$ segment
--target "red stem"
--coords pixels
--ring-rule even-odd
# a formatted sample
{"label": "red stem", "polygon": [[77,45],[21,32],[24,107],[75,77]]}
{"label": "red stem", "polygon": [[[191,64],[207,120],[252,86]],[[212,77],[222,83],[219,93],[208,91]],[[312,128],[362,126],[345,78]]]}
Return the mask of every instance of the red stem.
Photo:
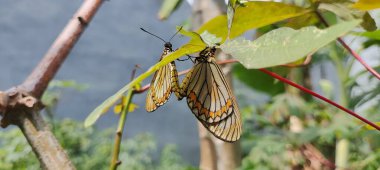
{"label": "red stem", "polygon": [[322,96],[312,91],[287,79],[282,77],[279,75],[275,73],[269,71],[265,69],[258,69],[261,71],[279,80],[292,86],[301,90],[318,98],[340,109],[355,117],[359,119],[363,122],[371,126],[380,131],[380,127],[374,123],[364,118],[352,111]]}
{"label": "red stem", "polygon": [[[355,57],[365,68],[377,78],[380,80],[380,74],[365,62],[359,54],[358,54],[353,50],[340,38],[338,38],[338,42],[346,49],[351,53],[351,55]],[[316,14],[322,23],[327,27],[329,27],[329,25],[322,15],[317,11],[316,10]]]}

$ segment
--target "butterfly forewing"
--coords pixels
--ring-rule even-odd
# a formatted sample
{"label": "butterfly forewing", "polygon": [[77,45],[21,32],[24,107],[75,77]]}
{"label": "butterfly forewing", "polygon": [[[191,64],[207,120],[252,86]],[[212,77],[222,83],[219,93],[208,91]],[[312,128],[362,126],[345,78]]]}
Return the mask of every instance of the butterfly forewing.
{"label": "butterfly forewing", "polygon": [[209,123],[213,123],[218,122],[224,119],[228,116],[233,113],[233,101],[232,94],[223,74],[218,66],[215,62],[211,60],[212,61],[201,62],[197,63],[194,67],[190,82],[188,86],[187,95],[187,101],[189,106],[195,115],[201,120]]}
{"label": "butterfly forewing", "polygon": [[[175,63],[173,62],[171,63],[166,65],[157,70],[154,75],[147,93],[146,104],[146,110],[149,112],[155,111],[159,106],[161,106],[167,102],[170,96],[172,89],[172,72],[174,67],[175,69]],[[160,62],[168,53],[172,52],[172,48],[166,47],[160,59]]]}

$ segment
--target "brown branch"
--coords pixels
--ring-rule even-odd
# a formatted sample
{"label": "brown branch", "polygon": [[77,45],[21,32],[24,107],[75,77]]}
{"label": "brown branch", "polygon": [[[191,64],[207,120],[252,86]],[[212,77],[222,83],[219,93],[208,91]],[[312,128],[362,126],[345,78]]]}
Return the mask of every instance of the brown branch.
{"label": "brown branch", "polygon": [[24,82],[19,86],[6,91],[5,93],[0,93],[0,112],[2,116],[2,126],[5,127],[10,124],[15,124],[20,128],[38,158],[42,169],[76,169],[73,165],[55,137],[46,125],[38,111],[42,108],[41,107],[39,100],[56,73],[60,67],[94,15],[103,2],[103,0],[86,0],[68,23],[67,25],[52,45],[38,65]]}
{"label": "brown branch", "polygon": [[21,88],[30,93],[37,98],[40,98],[50,82],[60,67],[81,35],[101,4],[102,4],[103,0],[86,0],[75,14],[58,37],[57,38],[38,65],[24,82],[21,86]]}

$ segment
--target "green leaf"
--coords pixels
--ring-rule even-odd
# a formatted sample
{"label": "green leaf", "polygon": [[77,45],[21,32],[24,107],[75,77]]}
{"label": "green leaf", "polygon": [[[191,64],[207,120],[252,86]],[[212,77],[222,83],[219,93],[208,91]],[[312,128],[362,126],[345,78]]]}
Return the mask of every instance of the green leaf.
{"label": "green leaf", "polygon": [[168,18],[175,9],[181,4],[182,0],[164,0],[164,1],[158,13],[158,17],[160,20],[164,20]]}
{"label": "green leaf", "polygon": [[[230,36],[231,39],[240,35],[249,30],[267,25],[283,20],[294,17],[299,16],[306,13],[310,11],[310,10],[296,6],[282,3],[270,2],[246,2],[243,7],[239,7],[235,9],[234,17],[233,18]],[[196,32],[200,34],[207,30],[210,33],[222,38],[222,43],[226,39],[228,31],[228,23],[226,15],[221,15],[212,19],[208,22],[201,26]]]}
{"label": "green leaf", "polygon": [[205,43],[209,46],[215,46],[215,45],[220,43],[222,39],[219,37],[217,37],[213,34],[211,34],[207,31],[205,31],[200,35]]}
{"label": "green leaf", "polygon": [[354,8],[362,10],[370,10],[378,8],[380,8],[380,1],[378,0],[360,0],[358,1],[354,4],[351,6]]}
{"label": "green leaf", "polygon": [[227,10],[227,25],[228,33],[227,37],[229,38],[231,29],[234,16],[235,12],[235,9],[240,6],[246,6],[244,5],[238,0],[230,0],[228,1]]}
{"label": "green leaf", "polygon": [[375,31],[377,28],[375,20],[374,20],[368,12],[365,12],[362,18],[363,19],[363,23],[362,21],[361,25],[366,31]]}
{"label": "green leaf", "polygon": [[227,37],[229,38],[230,34],[231,26],[232,28],[232,23],[235,11],[235,8],[236,0],[230,0],[228,1],[227,10],[227,27],[228,31],[227,35],[228,33]]}
{"label": "green leaf", "polygon": [[365,30],[369,31],[373,31],[377,29],[376,24],[374,20],[368,12],[350,8],[349,4],[353,4],[350,2],[343,3],[341,2],[335,2],[331,3],[323,3],[318,6],[319,9],[323,9],[332,12],[344,20],[348,21],[351,20],[357,19],[361,19],[364,21],[360,24]]}
{"label": "green leaf", "polygon": [[[198,45],[203,46],[201,45],[206,46],[206,45],[201,36],[201,35],[196,32],[190,31],[183,29],[182,29],[178,32],[181,33],[181,34],[189,37],[192,39],[186,44]],[[179,27],[176,28],[179,29]]]}
{"label": "green leaf", "polygon": [[221,45],[221,49],[225,52],[232,55],[233,57],[237,59],[247,68],[261,68],[274,66],[293,62],[307,55],[316,51],[327,44],[351,30],[361,22],[360,20],[355,20],[353,21],[345,22],[335,25],[323,30],[321,30],[315,27],[305,27],[299,30],[294,30],[290,28],[281,28],[270,32],[260,37],[254,41],[245,40],[244,38],[238,38],[235,40],[229,41]]}
{"label": "green leaf", "polygon": [[351,20],[355,19],[354,15],[352,13],[352,9],[348,9],[350,8],[346,5],[342,3],[323,3],[318,6],[318,9],[321,9],[326,10],[332,12],[344,20]]}
{"label": "green leaf", "polygon": [[189,54],[203,50],[205,47],[205,45],[198,45],[186,44],[175,51],[171,53],[166,56],[159,62],[151,67],[145,72],[133,80],[122,88],[117,92],[108,98],[102,103],[93,110],[86,119],[84,123],[86,127],[90,126],[102,115],[109,110],[109,108],[117,102],[124,94],[126,92],[142,82],[142,81],[148,77],[160,68],[171,62],[184,55]]}
{"label": "green leaf", "polygon": [[196,33],[198,32],[188,31],[184,29],[181,29],[180,32],[182,34],[191,38],[192,38],[190,42],[187,44],[203,46],[206,47],[206,45],[209,46],[215,46],[215,45],[220,43],[222,39],[220,37],[216,37],[214,34],[211,34],[207,31],[205,31],[201,34]]}
{"label": "green leaf", "polygon": [[368,32],[357,32],[353,33],[354,35],[363,36],[371,39],[380,40],[380,30],[376,30],[378,31]]}
{"label": "green leaf", "polygon": [[276,82],[272,77],[266,74],[264,74],[260,71],[255,69],[247,69],[242,66],[242,65],[238,64],[233,67],[233,72],[234,76],[238,78],[239,80],[247,85],[252,88],[261,92],[263,92],[272,96],[284,92],[284,85],[285,84]]}
{"label": "green leaf", "polygon": [[316,24],[320,21],[315,13],[308,13],[303,15],[289,19],[289,21],[283,26],[288,27],[295,29],[299,29],[306,26],[311,26]]}

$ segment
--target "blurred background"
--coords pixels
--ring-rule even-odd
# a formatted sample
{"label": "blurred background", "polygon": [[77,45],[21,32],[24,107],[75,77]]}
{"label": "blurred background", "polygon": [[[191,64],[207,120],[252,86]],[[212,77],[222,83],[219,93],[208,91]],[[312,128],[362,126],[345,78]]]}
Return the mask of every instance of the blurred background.
{"label": "blurred background", "polygon": [[[51,106],[44,112],[58,138],[63,140],[63,148],[69,148],[69,154],[78,156],[73,158],[74,163],[83,165],[78,169],[89,169],[103,166],[104,155],[108,155],[112,146],[113,134],[119,117],[111,112],[104,116],[96,123],[96,127],[87,129],[83,128],[82,122],[95,107],[130,81],[132,71],[137,63],[140,67],[136,73],[141,73],[157,62],[163,49],[163,42],[141,31],[141,27],[167,40],[176,32],[176,26],[187,25],[191,22],[191,7],[185,0],[166,21],[159,21],[156,16],[163,1],[139,0],[134,2],[113,0],[104,3],[59,71],[44,99]],[[379,138],[374,131],[362,130],[361,125],[353,118],[320,101],[315,100],[256,71],[246,70],[238,64],[233,67],[235,93],[244,119],[244,133],[241,143],[242,149],[243,169],[276,169],[302,167],[309,159],[305,159],[305,150],[312,150],[319,156],[327,160],[335,159],[336,147],[341,142],[347,147],[349,166],[361,168],[375,168],[380,166]],[[199,140],[197,121],[188,108],[184,100],[178,102],[173,96],[167,104],[152,113],[145,112],[145,94],[134,96],[133,102],[140,107],[128,115],[125,132],[122,156],[130,158],[123,165],[140,169],[148,169],[154,166],[165,169],[195,168],[199,163]],[[6,89],[21,83],[33,69],[83,1],[13,0],[3,0],[0,5],[0,89]],[[306,85],[338,102],[346,102],[346,107],[360,110],[370,121],[379,110],[379,83],[371,78],[350,56],[339,46],[332,44],[315,54],[311,65],[307,68],[280,68],[274,71],[286,74],[292,79]],[[30,158],[31,151],[22,135],[12,127],[0,130],[0,169],[37,168],[36,160]],[[379,69],[379,43],[367,46],[362,46],[367,40],[363,38],[348,37],[349,45],[361,50],[364,58]],[[340,75],[336,69],[337,61],[344,68],[349,61],[354,64],[347,75]],[[175,50],[189,39],[182,36],[177,36],[172,41]],[[250,37],[274,29],[268,26],[257,31],[248,32],[245,36]],[[191,61],[177,62],[178,70],[184,70],[191,67]],[[379,18],[379,12],[371,12],[372,18]],[[321,167],[330,168],[328,163],[321,162]],[[336,60],[329,57],[336,52],[338,56]],[[303,82],[305,75],[311,82]],[[355,77],[343,80],[341,76]],[[346,87],[343,81],[351,81]],[[143,84],[149,83],[151,79],[146,79]]]}

